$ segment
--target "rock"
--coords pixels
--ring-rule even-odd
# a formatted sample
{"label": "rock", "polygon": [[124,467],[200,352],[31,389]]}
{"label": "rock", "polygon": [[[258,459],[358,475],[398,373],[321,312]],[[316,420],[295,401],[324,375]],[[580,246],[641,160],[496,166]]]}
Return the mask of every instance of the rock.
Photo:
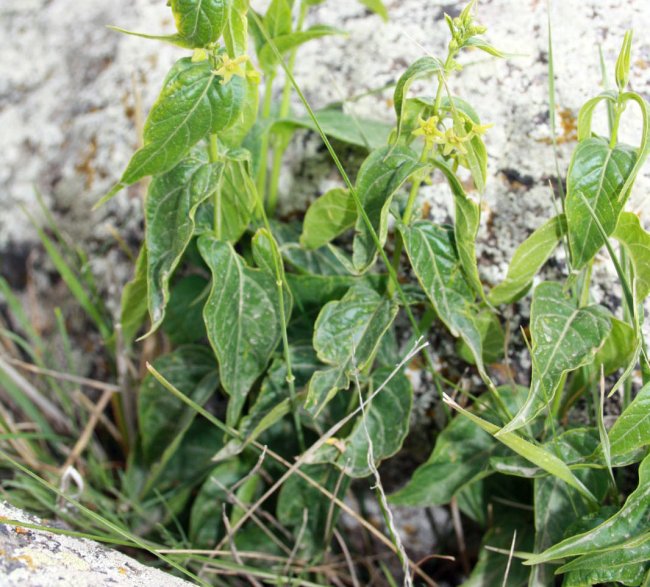
{"label": "rock", "polygon": [[[181,587],[192,584],[153,568],[148,567],[125,555],[90,540],[0,523],[0,583],[5,587]],[[42,520],[0,501],[0,520],[9,519],[34,524],[43,524]]]}

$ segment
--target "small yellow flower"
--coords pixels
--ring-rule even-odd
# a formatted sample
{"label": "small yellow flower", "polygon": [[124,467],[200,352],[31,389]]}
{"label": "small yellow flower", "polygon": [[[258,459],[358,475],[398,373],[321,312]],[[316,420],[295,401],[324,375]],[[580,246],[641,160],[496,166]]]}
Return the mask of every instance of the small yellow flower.
{"label": "small yellow flower", "polygon": [[465,136],[461,136],[457,135],[454,129],[450,127],[445,133],[444,139],[443,156],[448,156],[454,151],[461,155],[467,155],[467,150],[463,143],[470,139],[469,135]]}
{"label": "small yellow flower", "polygon": [[243,55],[232,59],[226,54],[221,55],[221,56],[221,62],[219,67],[215,70],[215,74],[222,76],[221,85],[225,84],[229,82],[233,76],[245,77],[246,73],[241,65],[248,61],[248,55]]}
{"label": "small yellow flower", "polygon": [[425,120],[419,117],[419,127],[411,133],[415,136],[423,136],[426,148],[431,149],[435,143],[436,144],[443,142],[444,134],[438,127],[439,121],[439,117],[433,116]]}

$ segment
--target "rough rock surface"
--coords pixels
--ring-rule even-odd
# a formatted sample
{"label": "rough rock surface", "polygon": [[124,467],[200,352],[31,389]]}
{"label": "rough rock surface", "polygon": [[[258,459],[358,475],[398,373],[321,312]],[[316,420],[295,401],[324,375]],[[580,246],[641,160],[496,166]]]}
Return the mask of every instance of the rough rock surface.
{"label": "rough rock surface", "polygon": [[[144,565],[127,556],[91,541],[14,525],[0,523],[0,584],[4,587],[98,587],[106,586],[117,587],[181,587],[190,585],[190,583]],[[0,501],[0,522],[5,519],[40,525],[42,521]]]}

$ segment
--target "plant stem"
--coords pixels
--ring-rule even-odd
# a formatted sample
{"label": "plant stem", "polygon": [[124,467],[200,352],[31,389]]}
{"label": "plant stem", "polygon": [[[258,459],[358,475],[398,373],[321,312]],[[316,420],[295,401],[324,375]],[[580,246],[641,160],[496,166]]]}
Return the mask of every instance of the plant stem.
{"label": "plant stem", "polygon": [[[283,157],[287,147],[286,141],[275,139],[274,146],[273,161],[270,180],[268,201],[267,202],[267,211],[269,215],[274,216],[277,204],[279,185],[279,180]],[[289,113],[290,107],[291,90],[292,88],[291,81],[287,75],[284,84],[280,109],[278,114],[280,119],[287,117]],[[300,2],[299,14],[295,29],[296,33],[302,30],[308,10],[308,4]],[[297,51],[295,47],[291,52],[289,57],[288,66],[289,70],[293,72],[295,66]]]}
{"label": "plant stem", "polygon": [[[221,216],[220,212],[221,206],[221,191],[220,186],[217,186],[212,196],[213,200],[213,223],[215,238],[219,240],[221,239]],[[216,134],[210,134],[209,141],[209,158],[211,163],[217,162],[219,158],[218,151],[218,143]]]}
{"label": "plant stem", "polygon": [[[264,201],[266,191],[266,187],[268,160],[269,142],[270,142],[268,129],[262,136],[261,141],[259,169],[257,175],[257,188],[258,192]],[[273,83],[275,76],[275,72],[270,72],[266,78],[266,83],[262,109],[262,117],[263,121],[267,121],[270,117],[271,111],[273,92]]]}

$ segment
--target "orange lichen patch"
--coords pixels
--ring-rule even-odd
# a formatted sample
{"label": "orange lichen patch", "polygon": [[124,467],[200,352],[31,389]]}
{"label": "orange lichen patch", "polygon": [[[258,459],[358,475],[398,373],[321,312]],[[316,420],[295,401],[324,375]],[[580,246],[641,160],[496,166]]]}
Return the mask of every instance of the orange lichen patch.
{"label": "orange lichen patch", "polygon": [[[559,133],[556,139],[557,144],[562,144],[577,141],[577,118],[571,110],[567,108],[562,108],[557,111],[560,119],[560,127],[561,133]],[[546,144],[552,144],[552,139],[549,137],[545,137],[537,141]]]}
{"label": "orange lichen patch", "polygon": [[425,202],[422,206],[422,218],[424,219],[428,219],[431,211],[431,205],[429,202]]}
{"label": "orange lichen patch", "polygon": [[91,188],[95,178],[95,169],[93,163],[97,149],[97,140],[95,136],[93,136],[90,141],[86,155],[80,162],[75,165],[76,170],[85,175],[86,179],[85,186],[87,189]]}
{"label": "orange lichen patch", "polygon": [[127,570],[123,567],[119,567],[118,570],[119,573],[123,575],[125,575],[127,574]]}
{"label": "orange lichen patch", "polygon": [[639,59],[634,62],[634,65],[642,70],[646,70],[646,69],[650,68],[650,61],[648,61],[641,59]]}
{"label": "orange lichen patch", "polygon": [[25,563],[28,567],[31,570],[35,569],[35,565],[33,560],[31,556],[26,554],[22,554],[24,555],[20,555],[13,557],[11,557],[10,560],[15,561],[21,561]]}
{"label": "orange lichen patch", "polygon": [[418,529],[416,526],[409,524],[404,524],[402,527],[403,530],[407,535],[412,536],[416,535],[418,533]]}
{"label": "orange lichen patch", "polygon": [[23,535],[27,535],[31,532],[27,529],[19,526],[16,526],[14,529],[17,534]]}

